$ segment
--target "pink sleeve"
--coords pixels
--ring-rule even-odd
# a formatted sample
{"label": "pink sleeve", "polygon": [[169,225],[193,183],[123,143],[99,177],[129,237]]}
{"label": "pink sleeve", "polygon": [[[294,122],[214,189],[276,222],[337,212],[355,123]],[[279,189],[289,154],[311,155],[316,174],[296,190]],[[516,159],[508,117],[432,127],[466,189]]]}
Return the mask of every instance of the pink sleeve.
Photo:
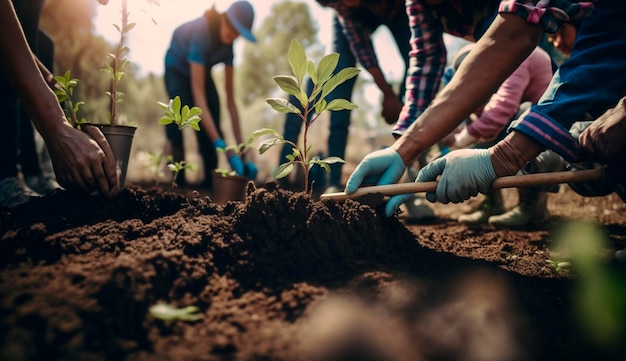
{"label": "pink sleeve", "polygon": [[514,116],[516,115],[523,98],[524,91],[528,87],[530,80],[530,68],[529,59],[527,59],[504,81],[498,90],[490,99],[483,109],[477,120],[468,126],[468,133],[477,138],[485,140],[490,140],[496,138],[499,133],[508,126]]}

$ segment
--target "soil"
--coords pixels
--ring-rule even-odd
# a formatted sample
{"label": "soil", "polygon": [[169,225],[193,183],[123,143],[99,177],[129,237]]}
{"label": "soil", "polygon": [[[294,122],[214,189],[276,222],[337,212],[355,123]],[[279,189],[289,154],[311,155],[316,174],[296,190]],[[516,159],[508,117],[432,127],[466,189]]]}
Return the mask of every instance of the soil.
{"label": "soil", "polygon": [[[580,197],[565,186],[549,197],[550,222],[522,229],[499,230],[487,225],[470,228],[454,220],[481,200],[477,198],[462,205],[433,205],[436,217],[415,223],[403,217],[384,217],[382,195],[372,195],[356,200],[320,201],[306,194],[285,190],[272,183],[258,187],[249,182],[245,201],[215,205],[208,195],[189,190],[171,190],[130,185],[114,200],[62,190],[13,209],[0,210],[0,360],[431,360],[624,360],[624,342],[599,342],[574,311],[582,273],[573,268],[558,272],[546,262],[556,234],[567,222],[595,224],[609,243],[599,264],[620,277],[626,274],[623,264],[613,259],[614,249],[626,247],[626,205],[615,195],[593,198]],[[199,319],[170,321],[154,317],[149,308],[161,302],[177,307],[197,306]],[[515,191],[507,192],[507,206],[515,205]],[[610,319],[620,321],[619,313]]]}

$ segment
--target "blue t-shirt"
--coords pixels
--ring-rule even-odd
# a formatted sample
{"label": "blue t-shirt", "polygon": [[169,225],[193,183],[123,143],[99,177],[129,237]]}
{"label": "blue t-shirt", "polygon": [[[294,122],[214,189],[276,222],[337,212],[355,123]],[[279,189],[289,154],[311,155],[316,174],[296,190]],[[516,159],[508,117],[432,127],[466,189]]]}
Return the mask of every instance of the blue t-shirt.
{"label": "blue t-shirt", "polygon": [[214,31],[212,33],[206,16],[202,16],[183,24],[174,31],[170,45],[165,58],[165,67],[166,71],[175,71],[184,76],[190,77],[190,62],[203,64],[208,70],[214,65],[221,63],[228,65],[233,65],[233,44],[223,44],[219,38],[219,27],[213,26]]}

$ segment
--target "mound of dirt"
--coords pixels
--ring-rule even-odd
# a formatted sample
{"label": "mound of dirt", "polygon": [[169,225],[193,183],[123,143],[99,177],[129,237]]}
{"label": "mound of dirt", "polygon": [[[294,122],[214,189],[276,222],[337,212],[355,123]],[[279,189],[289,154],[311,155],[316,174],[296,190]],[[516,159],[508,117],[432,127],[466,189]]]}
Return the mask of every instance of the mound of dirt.
{"label": "mound of dirt", "polygon": [[[544,255],[531,252],[517,255],[515,265],[508,256],[514,248],[506,238],[513,233],[498,234],[488,229],[471,230],[443,218],[429,224],[406,226],[401,219],[384,217],[382,196],[340,202],[314,200],[310,195],[284,190],[271,183],[260,189],[249,183],[245,201],[218,205],[206,196],[130,186],[113,200],[63,190],[13,209],[0,211],[0,360],[458,360],[539,360],[600,358],[609,359],[623,351],[597,348],[572,327],[570,292],[574,279],[546,269]],[[198,320],[169,322],[152,316],[149,308],[161,302],[175,307],[198,306]],[[611,232],[625,234],[626,212],[621,210],[621,218]],[[547,230],[537,228],[533,242],[546,242]]]}

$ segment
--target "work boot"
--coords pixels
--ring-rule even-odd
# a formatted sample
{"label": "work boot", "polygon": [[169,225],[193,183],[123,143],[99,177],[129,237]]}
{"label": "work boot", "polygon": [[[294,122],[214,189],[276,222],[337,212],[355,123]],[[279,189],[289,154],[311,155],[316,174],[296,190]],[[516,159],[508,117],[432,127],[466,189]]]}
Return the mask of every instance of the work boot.
{"label": "work boot", "polygon": [[497,189],[489,191],[485,198],[478,207],[477,210],[471,213],[462,215],[458,217],[457,221],[464,224],[473,225],[487,223],[490,217],[495,215],[499,215],[505,212],[501,190]]}
{"label": "work boot", "polygon": [[8,177],[0,180],[0,207],[12,208],[27,202],[29,201],[31,197],[38,197],[42,196],[29,188],[21,178],[15,177]]}
{"label": "work boot", "polygon": [[503,214],[489,217],[488,222],[495,227],[504,228],[512,228],[541,223],[547,220],[549,216],[547,208],[547,193],[531,188],[519,188],[519,204],[509,211]]}

